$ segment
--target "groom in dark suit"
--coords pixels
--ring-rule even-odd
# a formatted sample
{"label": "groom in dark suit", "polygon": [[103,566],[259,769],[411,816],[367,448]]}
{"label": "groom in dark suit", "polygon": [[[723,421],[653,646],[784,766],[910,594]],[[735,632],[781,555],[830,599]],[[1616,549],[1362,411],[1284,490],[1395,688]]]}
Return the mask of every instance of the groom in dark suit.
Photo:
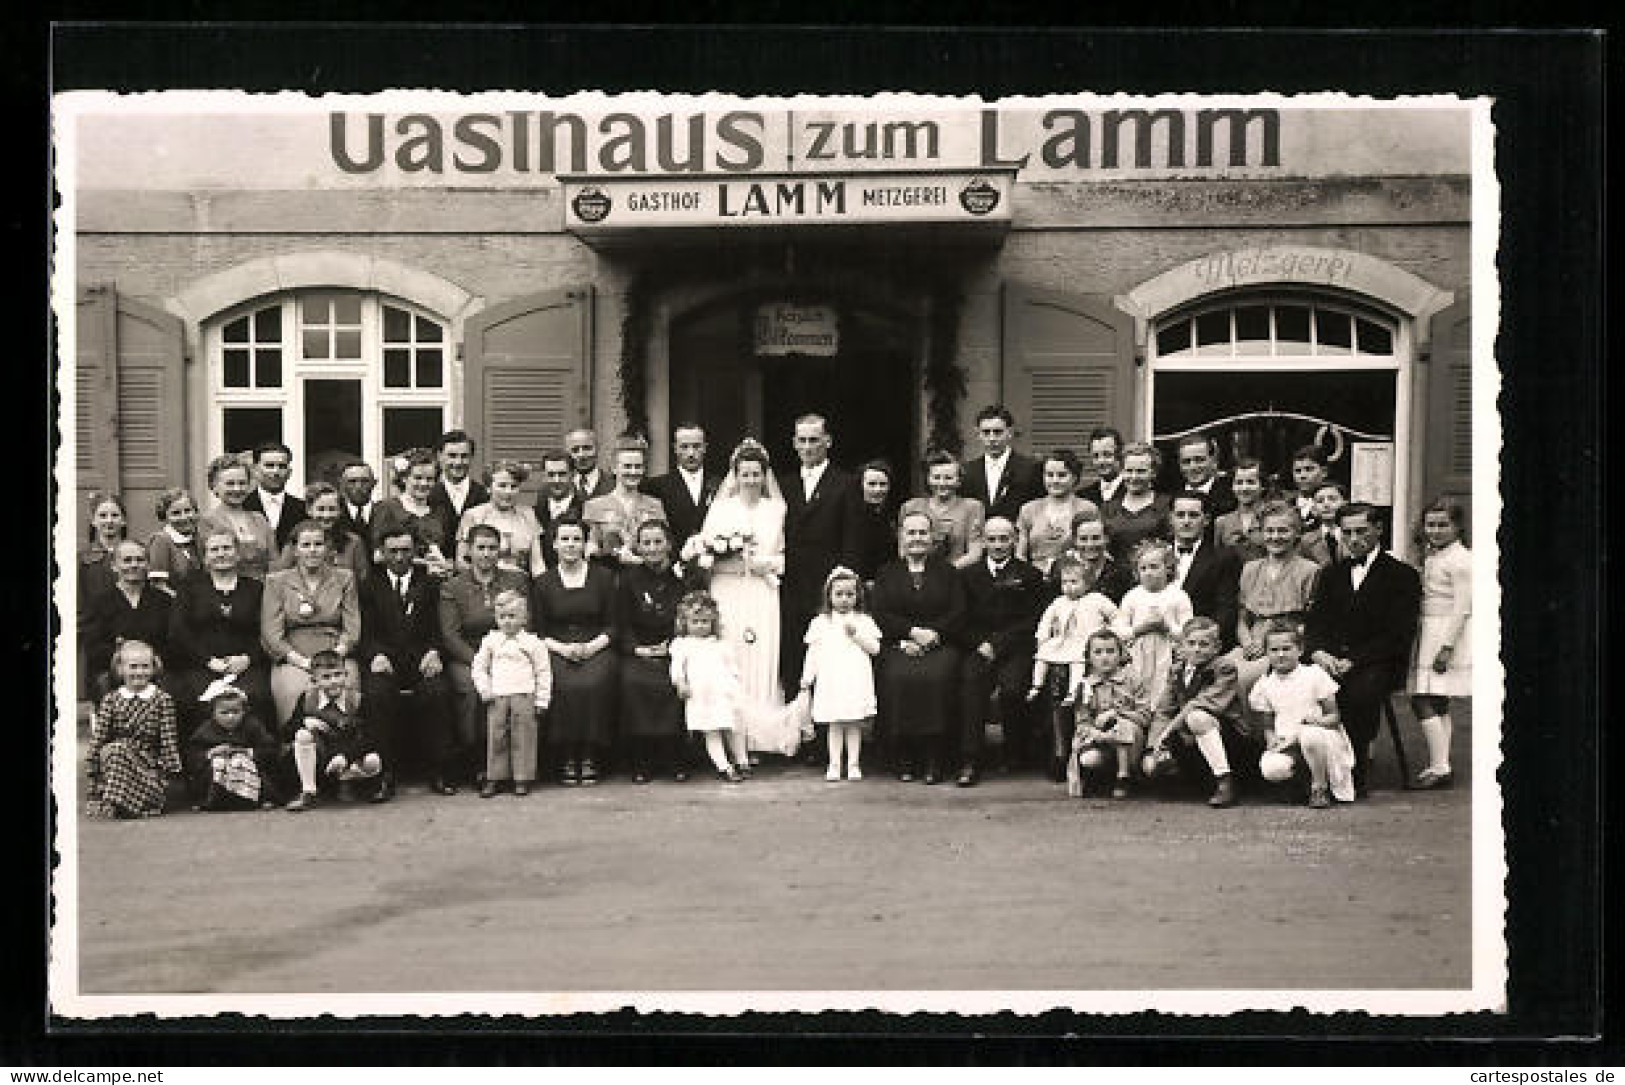
{"label": "groom in dark suit", "polygon": [[673,434],[674,468],[669,473],[645,480],[642,486],[643,492],[660,500],[672,529],[674,549],[679,550],[687,539],[699,532],[721,481],[705,469],[706,433],[698,424],[684,423],[676,427]]}
{"label": "groom in dark suit", "polygon": [[1336,514],[1346,554],[1321,572],[1307,616],[1306,645],[1309,657],[1340,684],[1337,698],[1341,718],[1355,751],[1354,777],[1357,793],[1365,794],[1371,746],[1378,731],[1382,705],[1403,682],[1419,620],[1421,591],[1418,571],[1380,549],[1381,522],[1377,510],[1366,503],[1350,503]]}
{"label": "groom in dark suit", "polygon": [[986,519],[1003,517],[1015,524],[1023,504],[1044,495],[1041,466],[1032,458],[1012,449],[1011,445],[1015,432],[1013,415],[1003,405],[989,405],[977,413],[977,430],[984,447],[984,455],[965,461],[962,465],[962,495],[982,502]]}
{"label": "groom in dark suit", "polygon": [[805,649],[803,638],[811,618],[819,611],[823,581],[836,565],[854,566],[860,542],[858,495],[853,476],[828,461],[832,439],[826,419],[813,413],[796,420],[793,441],[801,469],[780,476],[780,486],[786,506],[785,533],[785,571],[781,588],[781,679],[787,692],[798,690]]}

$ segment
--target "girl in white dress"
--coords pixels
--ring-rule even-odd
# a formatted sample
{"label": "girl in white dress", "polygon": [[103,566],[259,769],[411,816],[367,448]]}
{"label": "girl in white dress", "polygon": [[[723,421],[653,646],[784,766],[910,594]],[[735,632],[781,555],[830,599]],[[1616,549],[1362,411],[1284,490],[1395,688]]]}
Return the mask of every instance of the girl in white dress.
{"label": "girl in white dress", "polygon": [[786,507],[772,473],[766,448],[747,437],[731,455],[729,472],[705,518],[700,534],[685,547],[685,558],[693,558],[711,573],[710,589],[720,611],[721,635],[732,651],[741,686],[741,719],[748,750],[793,755],[800,745],[800,726],[784,702],[779,680],[780,626],[779,588],[784,569],[784,526]]}
{"label": "girl in white dress", "polygon": [[1076,558],[1064,555],[1054,563],[1059,575],[1061,593],[1045,610],[1036,627],[1036,647],[1031,687],[1027,699],[1034,702],[1040,696],[1053,667],[1066,667],[1067,673],[1064,694],[1057,698],[1058,705],[1069,707],[1074,704],[1077,692],[1084,681],[1086,645],[1093,633],[1110,625],[1117,615],[1117,608],[1105,594],[1085,591],[1086,574],[1082,562]]}
{"label": "girl in white dress", "polygon": [[673,638],[669,645],[671,681],[683,703],[687,730],[704,733],[707,751],[720,779],[738,784],[744,777],[739,769],[748,767],[747,753],[739,716],[740,684],[729,646],[721,639],[717,602],[708,592],[696,591],[683,596],[677,606]]}
{"label": "girl in white dress", "polygon": [[872,729],[877,709],[872,659],[881,649],[881,631],[871,616],[863,611],[863,589],[857,572],[839,565],[827,577],[823,588],[821,613],[810,621],[805,637],[807,647],[800,688],[812,692],[811,713],[814,724],[828,724],[829,764],[825,780],[840,781],[844,762],[847,780],[862,780],[860,757],[864,731]]}
{"label": "girl in white dress", "polygon": [[1352,745],[1341,724],[1336,701],[1338,683],[1315,663],[1301,664],[1302,637],[1295,623],[1280,619],[1271,624],[1263,638],[1270,669],[1254,685],[1249,695],[1250,707],[1259,714],[1267,746],[1258,763],[1264,779],[1277,783],[1287,782],[1307,768],[1310,780],[1309,806],[1320,809],[1330,807],[1332,798],[1351,803],[1356,797],[1352,772],[1355,759]]}
{"label": "girl in white dress", "polygon": [[1416,785],[1424,789],[1450,786],[1453,776],[1449,757],[1451,736],[1450,698],[1471,696],[1471,657],[1472,565],[1470,552],[1461,542],[1466,516],[1461,504],[1442,496],[1424,508],[1421,529],[1428,548],[1423,562],[1421,619],[1409,681],[1413,708],[1428,744],[1429,764],[1417,776]]}
{"label": "girl in white dress", "polygon": [[1139,584],[1124,594],[1115,624],[1116,630],[1128,646],[1129,660],[1145,685],[1148,701],[1159,705],[1172,668],[1174,642],[1186,623],[1194,616],[1193,606],[1186,592],[1170,583],[1175,561],[1172,545],[1164,540],[1151,537],[1142,541],[1135,550],[1133,562]]}

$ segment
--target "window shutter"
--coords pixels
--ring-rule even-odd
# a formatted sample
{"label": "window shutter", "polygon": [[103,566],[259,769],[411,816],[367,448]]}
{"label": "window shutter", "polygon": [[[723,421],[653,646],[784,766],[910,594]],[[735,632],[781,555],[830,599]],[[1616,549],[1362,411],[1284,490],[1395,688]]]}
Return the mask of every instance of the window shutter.
{"label": "window shutter", "polygon": [[153,506],[157,495],[164,489],[185,484],[184,327],[179,317],[122,295],[117,299],[116,342],[117,365],[119,478],[131,524],[131,536],[144,539],[159,527]]}
{"label": "window shutter", "polygon": [[[570,429],[590,424],[591,390],[589,360],[592,308],[590,286],[539,293],[500,304],[470,317],[465,324],[466,364],[465,427],[478,445],[477,459],[486,463],[499,459],[514,459],[536,465],[543,449],[562,445],[564,436]],[[525,486],[528,493],[536,489],[540,481],[535,472]]]}
{"label": "window shutter", "polygon": [[1472,445],[1472,372],[1470,299],[1461,299],[1433,316],[1431,327],[1432,349],[1428,377],[1428,425],[1424,503],[1441,494],[1448,494],[1468,503],[1471,493]]}
{"label": "window shutter", "polygon": [[118,433],[116,326],[117,295],[111,286],[99,285],[80,289],[76,303],[75,414],[72,421],[75,441],[75,479],[81,506],[91,493],[117,490],[119,477],[118,442],[106,439],[106,435]]}
{"label": "window shutter", "polygon": [[1133,369],[1133,318],[1114,307],[1109,297],[1063,293],[1006,283],[1004,289],[1002,400],[1015,416],[1023,447],[1039,455],[1054,448],[1070,448],[1087,458],[1087,434],[1095,426],[1110,425],[1126,432],[1131,422],[1130,394]]}

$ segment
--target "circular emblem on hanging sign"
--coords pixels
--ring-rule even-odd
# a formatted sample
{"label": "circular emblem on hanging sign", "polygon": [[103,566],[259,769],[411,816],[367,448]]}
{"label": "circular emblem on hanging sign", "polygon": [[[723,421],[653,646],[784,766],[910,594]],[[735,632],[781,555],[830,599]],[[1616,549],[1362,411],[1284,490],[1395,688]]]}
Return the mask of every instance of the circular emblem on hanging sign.
{"label": "circular emblem on hanging sign", "polygon": [[600,189],[589,187],[581,190],[572,201],[572,208],[577,218],[586,223],[595,224],[606,218],[610,212],[612,203],[609,197]]}
{"label": "circular emblem on hanging sign", "polygon": [[964,209],[971,214],[980,216],[987,214],[996,208],[1001,198],[998,190],[982,178],[977,178],[967,185],[959,194],[959,200]]}

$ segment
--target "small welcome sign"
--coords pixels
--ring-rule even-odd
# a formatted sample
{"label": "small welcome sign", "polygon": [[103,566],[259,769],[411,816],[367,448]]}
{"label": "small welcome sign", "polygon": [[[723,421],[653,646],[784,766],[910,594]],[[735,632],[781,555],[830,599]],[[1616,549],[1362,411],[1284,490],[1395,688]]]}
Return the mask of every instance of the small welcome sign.
{"label": "small welcome sign", "polygon": [[759,356],[782,356],[797,354],[827,357],[835,356],[839,350],[838,314],[833,306],[784,303],[764,303],[757,308],[754,324],[754,353]]}

